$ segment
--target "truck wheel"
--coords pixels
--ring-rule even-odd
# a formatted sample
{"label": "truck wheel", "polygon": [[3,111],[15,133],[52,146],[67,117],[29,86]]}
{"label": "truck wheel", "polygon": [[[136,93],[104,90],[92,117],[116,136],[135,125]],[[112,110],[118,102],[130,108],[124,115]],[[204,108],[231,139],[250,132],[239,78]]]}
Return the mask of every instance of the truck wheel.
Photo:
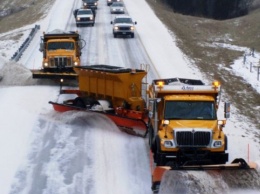
{"label": "truck wheel", "polygon": [[93,28],[94,24],[94,22],[92,25]]}
{"label": "truck wheel", "polygon": [[229,149],[228,148],[228,140],[226,134],[225,136],[225,150]]}
{"label": "truck wheel", "polygon": [[82,108],[86,108],[86,105],[84,101],[81,97],[78,97],[74,99],[73,104],[74,106]]}
{"label": "truck wheel", "polygon": [[154,153],[153,151],[154,155],[154,162],[155,162],[157,166],[163,166],[167,163],[166,162],[161,153],[159,152],[161,152],[160,149],[160,141],[158,135],[154,143],[154,144],[153,148],[154,146]]}
{"label": "truck wheel", "polygon": [[156,151],[154,149],[155,146],[153,146],[154,132],[153,128],[152,127],[150,123],[148,128],[149,134],[149,144],[150,148],[152,151],[152,152]]}
{"label": "truck wheel", "polygon": [[79,24],[76,24],[77,27],[79,27]]}
{"label": "truck wheel", "polygon": [[114,38],[117,38],[117,34],[114,33]]}
{"label": "truck wheel", "polygon": [[155,159],[156,160],[154,160],[156,164],[156,166],[165,166],[166,164],[165,160],[164,159],[161,154],[157,153],[156,152]]}
{"label": "truck wheel", "polygon": [[134,38],[134,34],[131,34],[131,38]]}

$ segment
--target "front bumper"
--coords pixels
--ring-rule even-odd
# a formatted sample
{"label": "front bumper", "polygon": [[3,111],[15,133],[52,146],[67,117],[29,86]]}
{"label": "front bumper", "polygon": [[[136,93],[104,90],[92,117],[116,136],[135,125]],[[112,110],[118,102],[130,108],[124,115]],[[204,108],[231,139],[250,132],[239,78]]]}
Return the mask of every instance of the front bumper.
{"label": "front bumper", "polygon": [[94,21],[77,21],[79,22],[75,22],[78,24],[94,24]]}
{"label": "front bumper", "polygon": [[84,9],[92,9],[93,11],[93,9],[97,10],[97,6],[95,5],[84,5],[84,7],[83,5]]}
{"label": "front bumper", "polygon": [[135,33],[131,31],[114,31],[113,33],[117,35],[125,35],[125,36],[129,35],[133,35]]}
{"label": "front bumper", "polygon": [[76,24],[79,25],[88,25],[93,24],[96,22],[94,20],[82,21],[78,21],[77,19]]}
{"label": "front bumper", "polygon": [[161,161],[165,161],[162,163],[167,163],[172,161],[182,165],[184,164],[191,165],[197,164],[195,165],[210,164],[225,164],[228,160],[228,153],[222,152],[211,152],[208,150],[180,150],[177,152],[162,152],[158,153],[158,154],[161,159]]}
{"label": "front bumper", "polygon": [[121,10],[117,9],[119,10],[114,9],[116,10],[111,10],[111,13],[116,14],[124,14],[125,13],[124,10]]}

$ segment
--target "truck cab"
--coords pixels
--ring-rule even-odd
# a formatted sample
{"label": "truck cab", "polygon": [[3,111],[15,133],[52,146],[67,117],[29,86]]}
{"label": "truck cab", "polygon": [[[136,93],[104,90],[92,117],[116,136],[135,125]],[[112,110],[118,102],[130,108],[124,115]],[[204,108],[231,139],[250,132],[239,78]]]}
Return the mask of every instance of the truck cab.
{"label": "truck cab", "polygon": [[[154,80],[148,91],[149,97],[149,121],[148,125],[149,129],[149,143],[154,156],[155,163],[159,166],[167,165],[174,166],[178,166],[200,164],[224,164],[228,161],[227,144],[227,138],[222,129],[224,127],[226,120],[218,120],[217,113],[219,102],[220,87],[219,82],[216,82],[212,85],[205,85],[201,80],[197,80],[177,78]],[[229,114],[229,104],[226,102],[226,112],[225,117],[228,118]]]}
{"label": "truck cab", "polygon": [[80,39],[80,35],[76,32],[66,32],[57,29],[48,33],[44,33],[41,39],[40,47],[39,51],[43,52],[43,56],[42,69],[46,72],[74,72],[73,69],[74,66],[80,66],[80,60],[82,44]]}

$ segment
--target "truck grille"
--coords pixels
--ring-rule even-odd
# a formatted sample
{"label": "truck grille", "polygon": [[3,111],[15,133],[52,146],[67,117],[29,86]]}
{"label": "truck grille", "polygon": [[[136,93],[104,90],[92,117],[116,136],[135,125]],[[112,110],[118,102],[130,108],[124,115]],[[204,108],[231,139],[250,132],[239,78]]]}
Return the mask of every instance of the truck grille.
{"label": "truck grille", "polygon": [[50,66],[52,67],[63,68],[67,67],[71,67],[73,66],[72,57],[64,57],[58,56],[60,57],[56,57],[50,58]]}
{"label": "truck grille", "polygon": [[119,27],[119,30],[130,30],[130,27]]}
{"label": "truck grille", "polygon": [[180,147],[207,147],[210,143],[211,136],[211,132],[207,131],[177,131],[176,133],[176,137],[177,145]]}
{"label": "truck grille", "polygon": [[87,18],[80,18],[80,21],[91,21],[89,17],[85,17]]}

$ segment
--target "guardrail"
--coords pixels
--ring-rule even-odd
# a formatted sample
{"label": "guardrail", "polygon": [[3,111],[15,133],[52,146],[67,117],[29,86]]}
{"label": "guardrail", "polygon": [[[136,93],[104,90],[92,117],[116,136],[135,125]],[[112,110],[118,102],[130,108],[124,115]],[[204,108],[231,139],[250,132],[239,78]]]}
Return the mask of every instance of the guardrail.
{"label": "guardrail", "polygon": [[15,61],[17,62],[20,58],[25,50],[26,49],[33,38],[38,30],[40,29],[40,25],[35,25],[35,26],[31,31],[29,35],[23,43],[19,48],[13,55],[10,60],[11,61]]}

